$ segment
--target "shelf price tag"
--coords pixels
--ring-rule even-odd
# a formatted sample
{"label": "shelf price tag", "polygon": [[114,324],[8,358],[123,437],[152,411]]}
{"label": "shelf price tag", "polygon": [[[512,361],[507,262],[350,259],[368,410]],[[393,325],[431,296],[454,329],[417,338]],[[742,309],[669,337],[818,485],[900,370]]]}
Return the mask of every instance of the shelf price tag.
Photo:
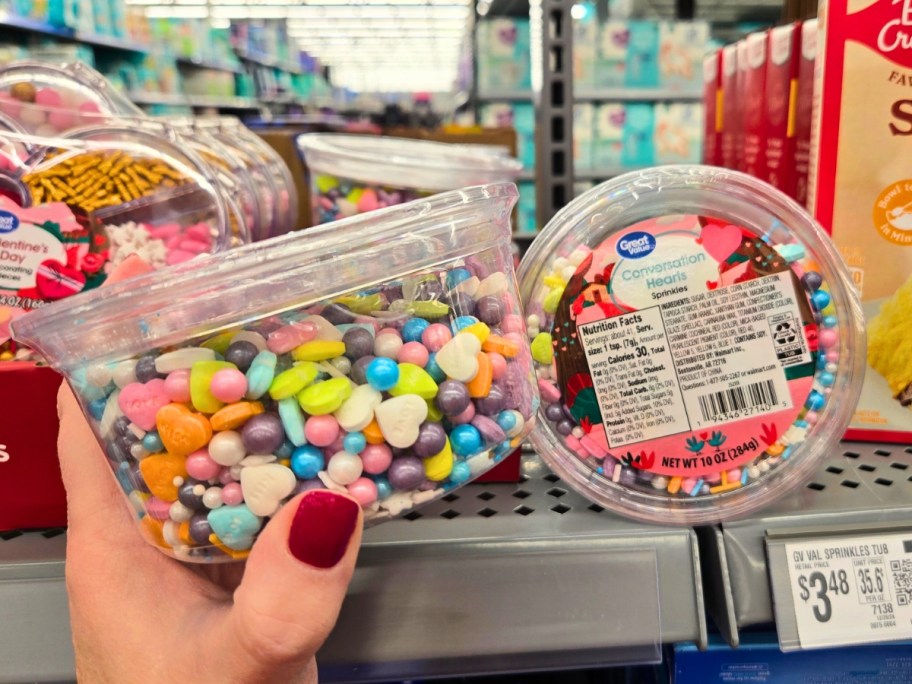
{"label": "shelf price tag", "polygon": [[[823,538],[783,543],[787,574],[771,571],[778,624],[782,633],[782,614],[790,594],[799,648],[812,648],[858,644],[912,638],[912,531],[905,533]],[[787,650],[784,635],[780,633],[783,648]]]}

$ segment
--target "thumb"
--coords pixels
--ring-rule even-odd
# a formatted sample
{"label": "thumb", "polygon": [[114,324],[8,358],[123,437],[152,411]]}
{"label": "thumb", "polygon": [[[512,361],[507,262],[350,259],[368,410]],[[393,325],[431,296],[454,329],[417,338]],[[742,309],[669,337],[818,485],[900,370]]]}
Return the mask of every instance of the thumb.
{"label": "thumb", "polygon": [[335,624],[353,572],[361,539],[363,521],[361,507],[347,496],[327,490],[312,490],[289,502],[271,520],[260,534],[247,560],[243,580],[235,593],[229,619],[222,622],[228,647],[223,652],[236,654],[235,673],[242,674],[237,681],[252,682],[294,681],[324,642]]}

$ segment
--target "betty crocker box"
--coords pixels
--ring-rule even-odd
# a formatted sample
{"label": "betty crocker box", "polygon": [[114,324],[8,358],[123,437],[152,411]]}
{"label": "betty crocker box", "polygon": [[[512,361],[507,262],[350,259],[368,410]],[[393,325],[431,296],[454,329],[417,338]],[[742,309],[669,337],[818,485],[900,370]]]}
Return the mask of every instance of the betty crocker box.
{"label": "betty crocker box", "polygon": [[912,0],[829,0],[821,4],[819,19],[819,62],[816,72],[810,177],[809,204],[820,223],[828,229],[850,269],[861,296],[868,329],[867,372],[863,391],[848,437],[912,443],[912,48]]}
{"label": "betty crocker box", "polygon": [[768,35],[768,52],[765,99],[766,115],[766,149],[765,180],[793,198],[796,194],[797,173],[793,161],[795,157],[797,98],[800,53],[801,23],[792,23],[772,29]]}

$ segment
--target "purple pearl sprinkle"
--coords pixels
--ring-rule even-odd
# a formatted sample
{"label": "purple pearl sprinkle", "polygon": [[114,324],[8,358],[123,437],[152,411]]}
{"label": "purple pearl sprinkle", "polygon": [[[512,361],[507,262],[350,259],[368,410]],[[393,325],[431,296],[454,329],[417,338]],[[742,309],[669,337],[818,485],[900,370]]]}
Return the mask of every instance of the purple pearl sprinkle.
{"label": "purple pearl sprinkle", "polygon": [[489,295],[481,298],[476,303],[476,314],[479,319],[487,325],[492,326],[499,324],[503,319],[505,312],[505,307],[501,297]]}
{"label": "purple pearl sprinkle", "polygon": [[394,459],[387,472],[387,477],[391,485],[394,489],[407,491],[417,488],[425,479],[424,467],[421,459],[411,456],[407,456],[398,459]]}
{"label": "purple pearl sprinkle", "polygon": [[270,413],[263,413],[252,417],[245,423],[241,431],[242,442],[249,453],[258,454],[270,454],[282,446],[285,436],[281,421],[277,415]]}
{"label": "purple pearl sprinkle", "polygon": [[506,396],[504,391],[499,385],[495,384],[491,387],[487,397],[480,398],[475,400],[476,411],[481,414],[486,415],[494,415],[505,409],[506,403]]}
{"label": "purple pearl sprinkle", "polygon": [[412,448],[415,454],[422,458],[428,458],[437,454],[444,448],[447,438],[447,434],[443,426],[438,423],[432,422],[425,422],[420,426],[418,438]]}
{"label": "purple pearl sprinkle", "polygon": [[486,444],[496,444],[505,441],[507,437],[505,432],[495,420],[483,415],[475,415],[470,424],[478,430]]}
{"label": "purple pearl sprinkle", "polygon": [[195,513],[191,518],[189,522],[189,536],[198,544],[210,544],[209,537],[212,531],[206,513]]}
{"label": "purple pearl sprinkle", "polygon": [[438,392],[435,401],[437,406],[445,415],[452,416],[456,416],[462,413],[472,401],[468,390],[464,384],[458,381],[452,380],[446,380],[441,383],[438,388]]}
{"label": "purple pearl sprinkle", "polygon": [[361,327],[355,327],[346,331],[342,340],[345,345],[345,356],[352,361],[354,361],[372,354],[374,345],[374,338],[367,330]]}

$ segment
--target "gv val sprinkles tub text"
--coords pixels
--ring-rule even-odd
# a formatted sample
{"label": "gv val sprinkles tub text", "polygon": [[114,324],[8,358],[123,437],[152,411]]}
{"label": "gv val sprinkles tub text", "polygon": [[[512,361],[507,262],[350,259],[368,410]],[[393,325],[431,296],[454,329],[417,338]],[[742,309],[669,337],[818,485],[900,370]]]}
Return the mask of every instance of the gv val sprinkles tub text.
{"label": "gv val sprinkles tub text", "polygon": [[742,174],[701,166],[666,166],[622,176],[585,193],[558,213],[530,248],[520,268],[520,282],[541,396],[540,425],[530,438],[541,455],[561,477],[593,501],[629,517],[661,523],[704,524],[740,516],[765,505],[803,481],[842,436],[858,395],[863,372],[864,338],[857,297],[828,238],[799,206],[767,184]]}
{"label": "gv val sprinkles tub text", "polygon": [[510,213],[517,198],[516,187],[506,182],[454,191],[307,231],[306,237],[287,235],[140,276],[26,315],[13,323],[14,337],[40,351],[69,381],[147,538],[171,556],[198,562],[219,562],[244,557],[267,519],[295,494],[317,487],[344,491],[362,504],[369,524],[394,517],[468,482],[515,449],[530,430],[538,401],[510,250]]}

